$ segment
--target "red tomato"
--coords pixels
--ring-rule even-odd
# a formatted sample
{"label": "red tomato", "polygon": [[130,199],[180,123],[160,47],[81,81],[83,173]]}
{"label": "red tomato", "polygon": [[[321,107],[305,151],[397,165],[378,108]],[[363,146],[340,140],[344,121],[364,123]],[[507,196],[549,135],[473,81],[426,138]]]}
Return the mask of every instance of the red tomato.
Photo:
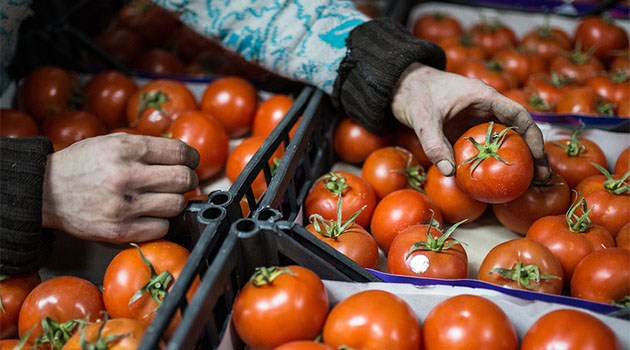
{"label": "red tomato", "polygon": [[27,342],[21,346],[23,347],[17,347],[18,344],[19,346],[20,340],[16,339],[2,339],[4,340],[0,340],[0,350],[30,350],[32,346],[32,344],[28,342]]}
{"label": "red tomato", "polygon": [[[252,136],[245,139],[237,146],[233,150],[228,156],[226,164],[226,175],[230,182],[234,182],[239,175],[250,161],[256,152],[260,149],[266,138],[263,136]],[[252,181],[251,186],[255,198],[259,198],[267,188],[267,183],[262,170],[259,175]],[[272,155],[268,162],[271,170],[271,176],[275,171],[275,169],[282,158],[284,154],[284,146],[280,145],[276,151]]]}
{"label": "red tomato", "polygon": [[169,127],[173,120],[177,119],[180,114],[188,111],[197,110],[197,103],[192,93],[183,83],[172,80],[161,79],[152,81],[138,89],[129,99],[126,108],[127,120],[130,125],[135,128],[143,134],[154,136],[161,136]]}
{"label": "red tomato", "polygon": [[141,35],[146,42],[151,46],[156,46],[163,43],[165,40],[180,24],[179,20],[173,15],[161,7],[157,6],[146,0],[135,0],[127,3],[118,11],[117,22],[126,27]]}
{"label": "red tomato", "polygon": [[206,112],[210,113],[222,123],[231,138],[241,137],[250,131],[258,104],[258,98],[256,89],[251,83],[244,79],[237,77],[224,77],[216,80],[209,84],[203,94],[201,102],[201,109]]}
{"label": "red tomato", "polygon": [[516,88],[518,85],[518,79],[510,72],[504,69],[498,62],[494,61],[486,62],[478,60],[477,61],[471,60],[464,64],[456,73],[471,78],[479,79],[499,92],[502,93],[508,90]]}
{"label": "red tomato", "polygon": [[515,47],[519,44],[516,36],[512,29],[500,23],[487,23],[483,22],[477,24],[472,27],[471,32],[476,43],[481,46],[488,55],[492,56],[503,49],[511,47]]}
{"label": "red tomato", "polygon": [[585,83],[585,85],[591,88],[600,96],[617,104],[621,104],[622,102],[630,100],[630,82],[627,75],[624,73],[618,73],[613,75],[599,74],[589,79]]}
{"label": "red tomato", "polygon": [[575,268],[571,282],[571,296],[578,298],[609,304],[616,303],[625,306],[630,302],[630,264],[630,251],[620,248],[614,247],[596,251],[584,257]]}
{"label": "red tomato", "polygon": [[461,190],[457,184],[454,176],[448,177],[441,174],[436,166],[431,166],[427,173],[424,188],[425,193],[437,206],[446,222],[453,224],[466,219],[468,223],[473,221],[480,217],[486,210],[487,203],[475,200]]}
{"label": "red tomato", "polygon": [[537,73],[543,73],[545,70],[543,59],[539,56],[532,55],[522,49],[508,48],[496,53],[492,58],[499,63],[502,67],[505,70],[512,73],[516,78],[519,85],[522,85],[530,75]]}
{"label": "red tomato", "polygon": [[306,216],[309,217],[314,214],[319,214],[326,220],[333,220],[337,219],[338,202],[338,194],[341,193],[342,199],[342,220],[348,220],[352,215],[365,206],[365,208],[354,221],[362,227],[369,227],[370,223],[376,203],[376,197],[374,191],[369,183],[362,178],[349,172],[340,171],[338,172],[330,173],[323,176],[314,184],[306,198],[304,208]]}
{"label": "red tomato", "polygon": [[564,76],[554,73],[550,76],[541,72],[540,74],[534,74],[528,78],[524,87],[536,95],[540,96],[545,103],[553,111],[560,100],[565,89],[567,89],[569,85],[570,79]]}
{"label": "red tomato", "polygon": [[191,200],[206,200],[208,195],[209,194],[202,195],[201,190],[198,185],[196,188],[191,191],[185,193],[184,196],[187,202]]}
{"label": "red tomato", "polygon": [[550,71],[569,77],[575,84],[583,84],[588,79],[594,76],[600,71],[604,70],[604,67],[600,60],[586,52],[582,52],[578,46],[569,56],[559,55],[552,59],[550,63]]}
{"label": "red tomato", "polygon": [[446,56],[446,71],[451,72],[458,72],[464,64],[470,60],[482,60],[486,55],[482,47],[477,45],[473,40],[471,36],[466,34],[464,35],[450,36],[444,38],[437,42],[444,51]]}
{"label": "red tomato", "polygon": [[[163,239],[141,243],[137,247],[130,247],[120,252],[112,259],[105,272],[103,286],[103,300],[108,313],[113,318],[132,318],[150,324],[157,314],[153,311],[160,306],[150,295],[155,292],[162,301],[179,276],[189,256],[189,250],[175,243]],[[178,310],[164,334],[168,338],[172,334],[181,321],[181,315]],[[186,295],[189,302],[200,283],[198,276],[193,282]],[[155,275],[151,272],[151,268],[144,262],[140,255],[139,250],[152,265],[155,271]],[[151,289],[140,291],[150,283],[161,279],[162,283],[154,283]]]}
{"label": "red tomato", "polygon": [[568,51],[571,49],[572,45],[570,36],[563,30],[559,28],[547,26],[542,26],[534,29],[525,34],[522,39],[522,45],[530,52],[534,52],[545,61],[549,61],[554,57],[559,55],[564,51]]}
{"label": "red tomato", "polygon": [[591,225],[584,216],[578,217],[574,214],[576,207],[585,205],[583,199],[568,210],[567,215],[547,216],[535,221],[526,233],[526,237],[538,241],[547,247],[557,257],[561,264],[563,269],[563,279],[565,287],[569,286],[575,267],[583,257],[594,251],[615,246],[614,238],[606,229],[598,225]]}
{"label": "red tomato", "polygon": [[329,305],[327,292],[320,278],[313,272],[305,268],[293,265],[285,267],[257,268],[256,272],[245,286],[241,289],[234,302],[232,313],[232,321],[235,329],[240,338],[249,346],[253,348],[272,348],[294,340],[306,340],[313,339],[319,334],[327,317]]}
{"label": "red tomato", "polygon": [[600,147],[592,141],[584,138],[579,138],[580,130],[575,129],[570,139],[563,139],[555,141],[548,141],[544,144],[548,157],[550,167],[552,171],[559,174],[567,183],[571,188],[575,188],[583,179],[591,175],[599,174],[598,170],[589,163],[594,163],[606,167],[607,162],[604,154]]}
{"label": "red tomato", "polygon": [[593,316],[585,312],[572,309],[560,309],[548,313],[539,318],[528,330],[523,339],[520,350],[556,349],[576,349],[621,350],[622,348],[615,334],[605,323]]}
{"label": "red tomato", "polygon": [[625,249],[629,251],[630,251],[630,222],[622,227],[615,238],[615,242],[617,247]]}
{"label": "red tomato", "polygon": [[85,87],[87,106],[87,110],[91,112],[99,118],[109,130],[124,125],[126,118],[126,105],[129,98],[138,88],[136,84],[129,78],[117,71],[110,70],[98,73],[91,78],[87,83]]}
{"label": "red tomato", "polygon": [[312,341],[296,341],[287,343],[273,349],[275,350],[335,350],[335,349],[325,344]]}
{"label": "red tomato", "polygon": [[34,70],[27,75],[21,85],[19,99],[23,110],[41,124],[50,116],[66,112],[79,105],[79,99],[82,93],[80,83],[71,73],[61,68],[54,66],[43,66]]}
{"label": "red tomato", "polygon": [[[129,318],[117,318],[88,325],[78,331],[67,341],[61,350],[78,350],[86,348],[86,344],[83,344],[83,340],[89,344],[94,344],[98,341],[105,342],[107,350],[126,350],[139,348],[141,341],[149,326],[144,322]],[[114,339],[107,340],[108,337],[112,337]],[[102,330],[98,329],[102,326]],[[84,340],[80,338],[84,336]]]}
{"label": "red tomato", "polygon": [[4,109],[0,109],[0,136],[4,137],[17,138],[36,136],[40,135],[39,128],[35,120],[25,113],[21,111],[13,109]]}
{"label": "red tomato", "polygon": [[378,136],[369,132],[351,118],[346,117],[341,120],[335,128],[333,139],[334,146],[336,154],[343,160],[352,163],[361,163],[375,150],[392,144],[392,139],[391,135],[383,136]]}
{"label": "red tomato", "polygon": [[336,348],[343,346],[356,349],[393,349],[402,350],[421,349],[421,334],[420,325],[411,307],[402,299],[395,295],[385,291],[377,290],[367,290],[353,295],[340,302],[331,310],[324,326],[322,334],[324,343]]}
{"label": "red tomato", "polygon": [[399,124],[396,130],[395,137],[395,141],[396,145],[410,151],[421,165],[427,170],[433,163],[429,160],[424,151],[418,137],[413,129],[407,127],[401,124]]}
{"label": "red tomato", "polygon": [[376,195],[378,201],[390,193],[400,189],[412,188],[421,192],[425,179],[424,170],[410,151],[399,147],[390,146],[382,148],[376,150],[370,154],[363,164],[361,176],[372,186]]}
{"label": "red tomato", "polygon": [[630,147],[628,147],[622,151],[616,160],[614,172],[616,174],[622,175],[630,171]]}
{"label": "red tomato", "polygon": [[429,223],[432,218],[440,223],[440,227],[442,227],[442,217],[438,207],[428,196],[415,190],[407,189],[403,189],[391,193],[383,198],[377,205],[374,211],[370,225],[372,234],[380,247],[386,254],[389,250],[391,243],[399,232],[413,225]]}
{"label": "red tomato", "polygon": [[591,115],[607,115],[611,116],[614,114],[613,110],[614,106],[608,102],[608,104],[599,99],[594,90],[587,86],[576,86],[565,91],[559,101],[556,107],[556,113]]}
{"label": "red tomato", "polygon": [[70,111],[64,113],[49,117],[44,125],[42,134],[50,139],[57,151],[69,146],[74,143],[88,138],[106,134],[106,127],[95,115],[87,111]]}
{"label": "red tomato", "polygon": [[609,71],[615,73],[620,71],[626,73],[626,75],[630,76],[630,48],[628,48],[622,52],[618,52],[613,54],[612,61],[609,67]]}
{"label": "red tomato", "polygon": [[570,190],[569,186],[561,176],[556,173],[552,173],[552,177],[546,182],[542,182],[534,180],[526,192],[521,196],[516,199],[509,202],[498,204],[493,204],[493,210],[498,220],[506,227],[514,232],[524,235],[527,231],[533,222],[544,216],[556,215],[560,215],[566,212],[570,205],[571,199]]}
{"label": "red tomato", "polygon": [[505,287],[561,295],[563,287],[563,272],[561,263],[552,252],[544,245],[534,240],[527,238],[518,238],[497,245],[486,255],[479,268],[478,275],[479,280]]}
{"label": "red tomato", "polygon": [[[145,44],[141,36],[134,31],[124,27],[116,26],[99,34],[94,40],[95,43],[114,59],[118,62],[128,67],[132,65],[135,59],[144,49]],[[90,57],[93,61],[98,59]],[[97,63],[103,64],[101,61]]]}
{"label": "red tomato", "polygon": [[18,335],[18,318],[21,306],[30,291],[41,281],[38,273],[27,275],[5,276],[0,276],[0,305],[2,310],[0,310],[0,339],[12,338]]}
{"label": "red tomato", "polygon": [[[528,147],[523,138],[514,131],[500,124],[490,122],[475,126],[464,133],[456,142],[453,149],[458,167],[455,175],[457,183],[462,190],[476,200],[488,203],[504,203],[516,199],[526,191],[533,178],[533,160]],[[494,156],[501,158],[501,160],[494,158]]]}
{"label": "red tomato", "polygon": [[[293,104],[293,99],[287,95],[279,94],[271,97],[260,104],[256,110],[253,121],[252,131],[252,135],[255,136],[267,137],[279,123],[289,110]],[[299,120],[290,131],[289,135],[292,137],[299,124]]]}
{"label": "red tomato", "polygon": [[451,36],[462,35],[463,29],[459,21],[455,18],[443,12],[436,12],[429,14],[425,14],[419,17],[416,21],[413,28],[413,34],[417,37],[421,39],[437,43],[441,39]]}
{"label": "red tomato", "polygon": [[200,153],[200,165],[195,169],[200,181],[206,180],[220,172],[224,167],[228,155],[229,143],[229,138],[221,123],[209,114],[199,111],[191,111],[182,114],[172,123],[166,134],[170,137],[181,140],[193,147]]}
{"label": "red tomato", "polygon": [[430,225],[414,225],[407,228],[398,233],[391,243],[387,258],[389,273],[395,274],[429,278],[452,279],[463,279],[468,277],[468,258],[466,252],[460,243],[449,236],[459,224],[455,224],[444,233]]}
{"label": "red tomato", "polygon": [[422,327],[423,350],[460,350],[476,349],[497,350],[518,349],[518,341],[515,329],[505,313],[494,303],[480,296],[468,295],[458,295],[444,300],[432,309],[427,316]]}
{"label": "red tomato", "polygon": [[62,276],[49,279],[39,284],[29,293],[21,307],[19,317],[19,334],[21,338],[32,329],[28,342],[32,342],[43,333],[42,322],[46,316],[61,323],[73,320],[88,320],[93,323],[102,317],[102,313],[105,309],[101,292],[95,285],[88,281],[77,277],[69,276]]}
{"label": "red tomato", "polygon": [[[619,231],[626,223],[630,221],[630,187],[626,181],[627,179],[622,179],[622,175],[610,175],[603,167],[602,169],[604,174],[592,175],[581,181],[576,187],[576,191],[583,195],[590,211],[589,217],[593,223],[602,226],[615,237]],[[581,214],[579,209],[576,214]]]}
{"label": "red tomato", "polygon": [[137,56],[132,65],[136,69],[140,71],[158,75],[181,75],[185,74],[185,65],[172,53],[160,48],[154,48],[144,52]]}
{"label": "red tomato", "polygon": [[584,49],[589,50],[593,48],[595,56],[602,60],[608,60],[612,51],[624,49],[628,47],[628,35],[623,27],[617,26],[611,17],[604,16],[600,17],[592,16],[588,16],[581,20],[576,29],[574,39],[575,44],[580,43]]}
{"label": "red tomato", "polygon": [[630,117],[630,101],[622,101],[618,106],[616,112],[615,112],[618,117],[621,117],[626,118]]}
{"label": "red tomato", "polygon": [[516,89],[512,89],[503,93],[503,95],[524,106],[527,110],[531,112],[535,112],[548,113],[553,111],[553,108],[545,102],[545,101],[540,95],[536,94],[531,94],[528,90]]}

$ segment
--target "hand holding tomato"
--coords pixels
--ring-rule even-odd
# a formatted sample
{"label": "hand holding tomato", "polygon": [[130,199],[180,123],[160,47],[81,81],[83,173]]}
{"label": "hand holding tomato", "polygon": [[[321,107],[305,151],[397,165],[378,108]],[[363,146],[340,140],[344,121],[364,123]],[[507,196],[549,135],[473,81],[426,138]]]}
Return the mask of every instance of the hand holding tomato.
{"label": "hand holding tomato", "polygon": [[428,158],[436,165],[442,174],[450,176],[455,172],[455,161],[452,148],[448,140],[455,139],[473,125],[495,118],[507,125],[516,127],[516,131],[524,138],[533,156],[537,178],[545,180],[551,176],[544,153],[542,133],[524,107],[497,92],[480,81],[441,71],[415,62],[409,66],[402,75],[394,92],[391,107],[394,116],[403,124],[414,129]]}
{"label": "hand holding tomato", "polygon": [[184,209],[185,201],[183,194],[195,188],[199,182],[193,170],[199,163],[199,153],[179,140],[117,133],[87,139],[76,143],[61,151],[48,155],[42,198],[42,226],[58,229],[83,239],[120,243],[134,241],[144,241],[160,237],[167,233],[169,224],[167,217],[175,216]]}

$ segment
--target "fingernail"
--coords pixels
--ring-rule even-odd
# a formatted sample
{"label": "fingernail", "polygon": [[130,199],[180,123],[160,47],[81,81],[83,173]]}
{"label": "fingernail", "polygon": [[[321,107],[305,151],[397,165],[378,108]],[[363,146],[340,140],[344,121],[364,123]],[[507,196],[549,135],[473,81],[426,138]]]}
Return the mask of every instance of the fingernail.
{"label": "fingernail", "polygon": [[454,166],[447,160],[440,160],[436,165],[436,166],[440,172],[441,173],[446,176],[452,176],[454,172]]}

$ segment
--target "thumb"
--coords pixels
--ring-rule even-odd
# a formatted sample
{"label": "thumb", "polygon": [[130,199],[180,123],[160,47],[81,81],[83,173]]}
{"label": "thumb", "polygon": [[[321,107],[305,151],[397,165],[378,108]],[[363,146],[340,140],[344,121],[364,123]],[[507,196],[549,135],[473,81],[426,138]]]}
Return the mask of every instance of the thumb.
{"label": "thumb", "polygon": [[425,154],[444,176],[452,176],[455,172],[455,164],[452,146],[444,134],[442,125],[440,122],[441,118],[426,118],[425,121],[430,121],[425,125],[420,125],[413,127],[419,139]]}

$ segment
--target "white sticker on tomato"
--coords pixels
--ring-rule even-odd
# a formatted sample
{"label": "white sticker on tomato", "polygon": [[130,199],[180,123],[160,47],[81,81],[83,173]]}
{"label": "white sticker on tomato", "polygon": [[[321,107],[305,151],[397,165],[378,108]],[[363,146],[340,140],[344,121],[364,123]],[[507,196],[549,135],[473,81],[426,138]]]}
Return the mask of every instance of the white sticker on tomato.
{"label": "white sticker on tomato", "polygon": [[411,256],[408,260],[408,264],[412,271],[419,274],[426,272],[430,265],[430,262],[428,257],[422,254],[418,254]]}

